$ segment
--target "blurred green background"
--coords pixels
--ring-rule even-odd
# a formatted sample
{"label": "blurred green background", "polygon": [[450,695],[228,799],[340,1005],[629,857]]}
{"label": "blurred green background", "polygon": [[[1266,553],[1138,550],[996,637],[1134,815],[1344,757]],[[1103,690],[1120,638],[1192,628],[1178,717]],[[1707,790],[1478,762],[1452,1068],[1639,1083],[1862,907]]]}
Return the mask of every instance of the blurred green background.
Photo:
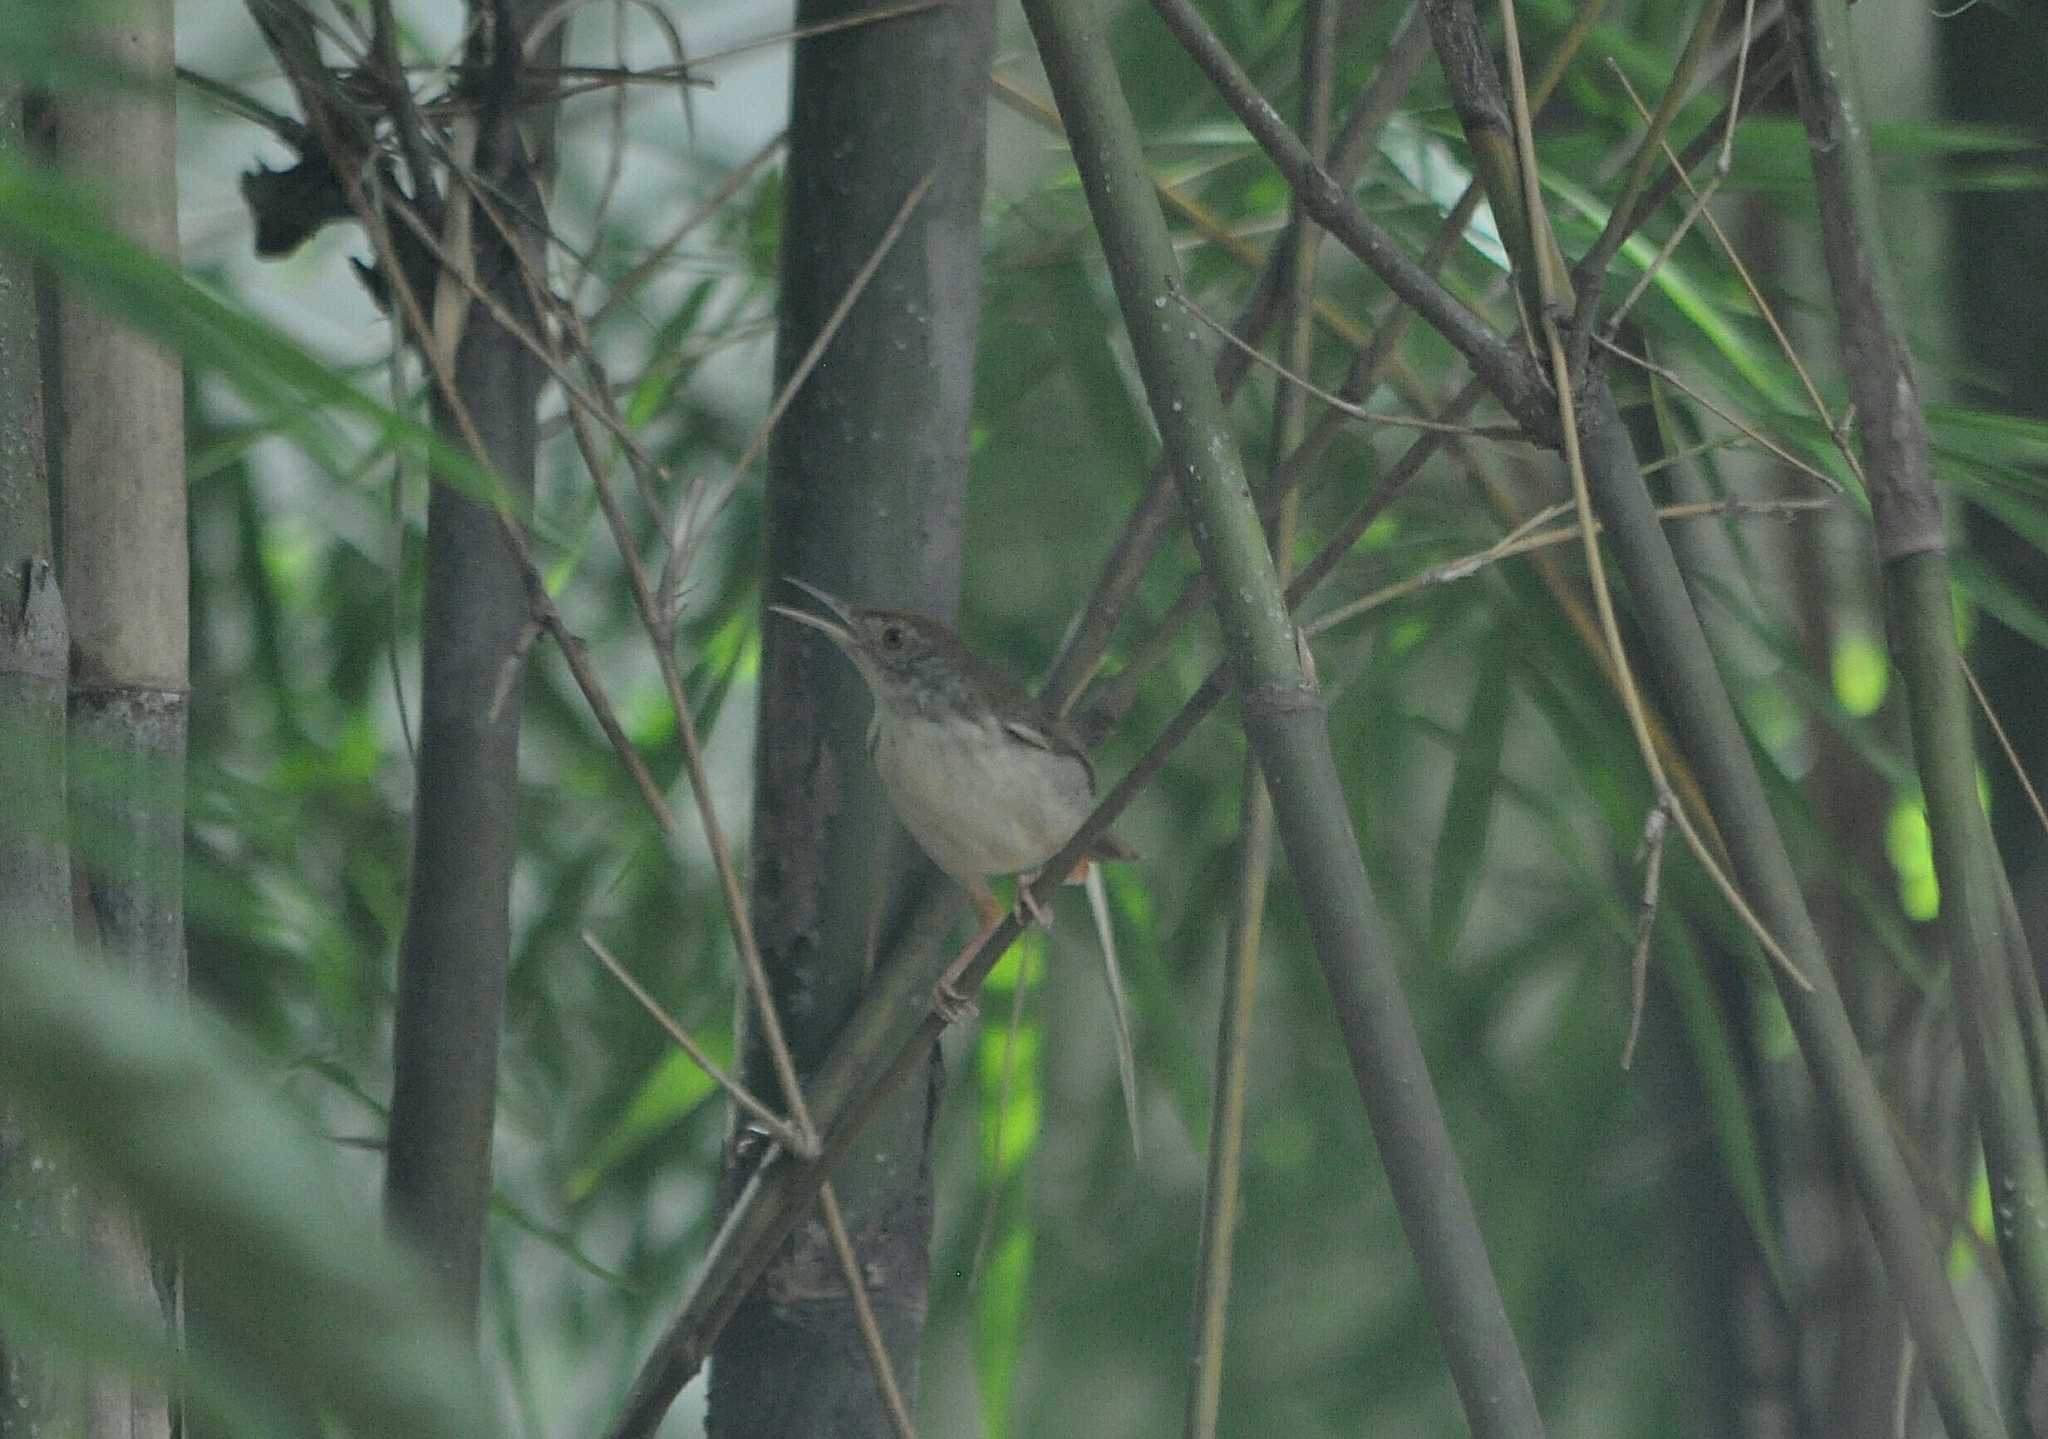
{"label": "blurred green background", "polygon": [[[1620,1069],[1641,872],[1632,857],[1652,798],[1621,715],[1585,644],[1524,559],[1411,592],[1318,640],[1316,657],[1383,932],[1399,961],[1508,1305],[1555,1434],[1847,1433],[1836,1396],[1882,1286],[1753,949],[1689,860],[1672,851],[1636,1063]],[[234,347],[190,356],[192,605],[188,925],[193,992],[242,1036],[244,1061],[331,1149],[345,1207],[377,1213],[396,938],[404,909],[425,478],[374,420]],[[1130,1160],[1089,928],[1077,899],[997,972],[979,1029],[951,1033],[921,1432],[1114,1436],[1172,1432],[1183,1402],[1222,948],[1237,849],[1243,740],[1226,705],[1119,825],[1146,855],[1110,879],[1136,1020],[1147,1157]],[[697,826],[663,840],[554,652],[543,644],[523,686],[522,831],[485,1288],[485,1366],[510,1436],[592,1434],[609,1417],[709,1239],[725,1104],[577,942],[593,929],[715,1056],[731,1052],[734,956]],[[1940,478],[1957,497],[1959,595],[1980,676],[2030,764],[2042,755],[2047,364],[2041,17],[1992,2],[1938,22],[1917,4],[1857,5],[1915,347],[1931,394]],[[1871,1052],[1956,1232],[1955,1277],[1988,1326],[1996,1308],[1967,1235],[1982,1193],[1964,1118],[1924,821],[1882,650],[1865,519],[1847,499],[1815,514],[1688,521],[1676,536]],[[1223,1432],[1460,1434],[1461,1420],[1282,865],[1267,918]],[[994,99],[963,631],[1021,675],[1041,673],[1147,472],[1155,442],[1071,166],[1055,136]],[[639,435],[678,478],[728,472],[769,400],[781,157],[772,156],[597,334]],[[620,276],[782,128],[789,47],[774,42],[713,64],[714,88],[568,101],[552,223],[601,278]],[[390,393],[390,328],[348,272],[363,236],[340,225],[283,263],[257,263],[235,184],[275,143],[189,86],[179,101],[184,269],[204,294],[271,325],[360,395],[421,414],[417,390]],[[1635,345],[1830,474],[1841,466],[1722,252],[1698,227],[1636,311]],[[558,422],[541,471],[536,523],[547,581],[679,814],[690,810],[675,728],[587,482]],[[743,483],[695,571],[678,642],[722,813],[745,853],[761,583],[758,481]],[[1145,7],[1118,11],[1115,53],[1160,175],[1262,249],[1283,218],[1286,191]],[[1843,401],[1799,127],[1783,92],[1748,108],[1716,209],[1839,410]],[[1433,463],[1337,573],[1317,611],[1484,549],[1508,527],[1490,495],[1534,512],[1565,497],[1554,458],[1476,438]],[[1602,162],[1638,125],[1603,59],[1652,93],[1669,73],[1691,9],[1616,0],[1539,129],[1563,249],[1583,251],[1613,189]],[[1658,472],[1661,500],[1820,494],[1689,397],[1626,372],[1625,404],[1679,461]],[[1427,63],[1359,187],[1367,207],[1420,251],[1469,176],[1439,76]],[[285,108],[288,98],[240,4],[180,0],[180,63]],[[1101,765],[1119,775],[1217,658],[1213,626],[1198,623],[1149,677]],[[1209,19],[1289,113],[1300,16],[1295,5],[1216,0]],[[1406,443],[1379,426],[1351,430],[1317,473],[1302,516],[1307,555]],[[2040,832],[2006,763],[1985,747],[1984,784],[2024,909],[2040,905]],[[571,26],[571,57],[661,64],[666,47],[642,13],[591,6]],[[1459,381],[1440,342],[1415,335],[1374,407],[1404,413],[1442,402]],[[692,54],[777,32],[780,7],[670,5]],[[1216,238],[1176,221],[1194,299],[1227,316],[1248,276]],[[1372,73],[1405,7],[1362,4],[1346,14],[1339,105]],[[1364,324],[1381,292],[1352,259],[1327,245],[1320,292],[1338,314]],[[50,83],[44,6],[17,4],[0,27],[23,80]],[[1254,472],[1269,466],[1273,377],[1256,373],[1234,405]],[[403,7],[419,56],[446,56],[463,18],[452,0]],[[1453,250],[1446,277],[1478,303],[1500,275],[1484,236]],[[1139,610],[1162,612],[1194,570],[1178,539],[1145,579]],[[1019,16],[1003,10],[1002,81],[1043,95]],[[1531,57],[1551,52],[1571,9],[1542,0],[1521,12]],[[182,301],[144,286],[123,300],[174,335],[195,323]],[[1007,1106],[998,1105],[1010,987],[1028,990]],[[55,210],[17,212],[11,235],[62,235]],[[1348,355],[1325,331],[1314,370],[1334,385]],[[663,1432],[698,1432],[701,1384]],[[1709,96],[1679,122],[1687,138],[1719,108]],[[1127,623],[1112,664],[1148,631]]]}

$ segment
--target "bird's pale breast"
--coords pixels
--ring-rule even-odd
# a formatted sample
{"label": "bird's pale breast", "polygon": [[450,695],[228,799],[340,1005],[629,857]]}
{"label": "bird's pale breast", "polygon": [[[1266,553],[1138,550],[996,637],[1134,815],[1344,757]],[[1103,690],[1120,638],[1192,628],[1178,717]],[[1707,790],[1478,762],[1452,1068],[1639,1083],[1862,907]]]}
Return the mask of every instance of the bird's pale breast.
{"label": "bird's pale breast", "polygon": [[956,877],[1002,875],[1033,869],[1060,850],[1094,806],[1087,770],[1077,757],[1033,746],[991,728],[897,712],[878,728],[873,752],[877,770],[901,820],[936,864]]}

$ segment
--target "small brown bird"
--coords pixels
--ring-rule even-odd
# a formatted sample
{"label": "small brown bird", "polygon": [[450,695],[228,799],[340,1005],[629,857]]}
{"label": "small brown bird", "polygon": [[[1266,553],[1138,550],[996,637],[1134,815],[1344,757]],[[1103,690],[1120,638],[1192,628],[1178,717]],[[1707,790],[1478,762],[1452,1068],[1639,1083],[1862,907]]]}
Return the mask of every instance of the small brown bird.
{"label": "small brown bird", "polygon": [[[968,1007],[954,987],[959,973],[1004,916],[988,877],[1031,873],[1065,846],[1097,803],[1093,764],[1066,724],[1000,669],[978,657],[947,626],[925,615],[852,606],[822,589],[793,577],[789,580],[830,612],[832,619],[776,603],[769,610],[830,636],[865,678],[875,701],[867,748],[898,817],[936,865],[968,891],[985,928],[941,979],[936,998],[941,1011],[953,1017]],[[1127,1012],[1097,860],[1135,859],[1135,852],[1115,835],[1098,836],[1072,878],[1086,884],[1103,945],[1105,972],[1116,1024],[1119,1069],[1134,1148],[1138,1145],[1135,1068]],[[1050,919],[1029,900],[1028,879],[1019,881],[1019,898],[1042,924]]]}

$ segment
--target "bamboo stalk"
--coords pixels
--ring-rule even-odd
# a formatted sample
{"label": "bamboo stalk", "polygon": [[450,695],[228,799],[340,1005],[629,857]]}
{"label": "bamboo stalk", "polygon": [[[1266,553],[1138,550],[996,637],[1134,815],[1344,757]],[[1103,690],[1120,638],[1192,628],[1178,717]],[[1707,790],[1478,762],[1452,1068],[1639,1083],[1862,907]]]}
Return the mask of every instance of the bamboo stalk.
{"label": "bamboo stalk", "polygon": [[2042,1032],[2038,988],[2013,983],[2013,968],[2031,964],[2024,937],[2008,919],[2013,907],[1986,815],[1979,798],[1971,706],[1957,640],[1940,496],[1933,485],[1928,432],[1879,223],[1881,199],[1865,126],[1846,7],[1828,0],[1795,0],[1789,7],[1801,117],[1808,133],[1822,232],[1872,515],[1891,649],[1904,681],[1941,896],[1939,918],[1960,1001],[1964,1048],[1991,1187],[1993,1217],[2024,1327],[2021,1349],[2030,1367],[2048,1357],[2048,1166],[2034,1093],[2036,1066],[2048,1056],[2029,1054],[2028,1036]]}
{"label": "bamboo stalk", "polygon": [[[1540,1435],[1542,1425],[1390,955],[1377,943],[1362,857],[1330,746],[1322,701],[1256,512],[1200,334],[1172,311],[1178,268],[1163,216],[1151,194],[1141,146],[1095,8],[1084,0],[1026,0],[1026,14],[1065,122],[1135,355],[1204,568],[1214,580],[1218,618],[1252,749],[1258,757],[1343,1039],[1468,1420],[1480,1436]],[[1367,235],[1354,206],[1327,206],[1329,183],[1304,150],[1304,204],[1319,222],[1345,227],[1347,244]],[[1404,260],[1392,284],[1454,331],[1470,313],[1433,302],[1436,287]],[[1471,335],[1474,369],[1495,370],[1490,342]]]}
{"label": "bamboo stalk", "polygon": [[1940,918],[1962,1005],[1963,1030],[1999,1237],[2026,1330],[2021,1352],[2038,1365],[2048,1342],[2048,1167],[2033,1086],[2047,1056],[2028,1047],[2044,1030],[2038,986],[2013,983],[2013,970],[2032,966],[1978,792],[1970,700],[1956,636],[1941,500],[1933,484],[1927,428],[1879,224],[1881,198],[1864,122],[1846,8],[1829,0],[1797,0],[1788,8],[1797,58],[1795,75],[1820,204],[1823,247],[1834,294],[1873,521],[1892,650],[1905,683],[1941,895]]}
{"label": "bamboo stalk", "polygon": [[[78,948],[168,994],[182,994],[186,978],[182,906],[183,780],[187,708],[187,570],[182,371],[178,361],[67,287],[59,289],[55,343],[55,454],[63,500],[59,564],[71,658],[66,732]],[[52,102],[53,156],[59,168],[91,191],[112,226],[150,250],[175,257],[177,246],[171,4],[153,0],[89,26],[79,43],[120,68],[129,83],[116,89],[65,91]],[[129,1208],[111,1194],[93,1198],[81,1234],[93,1263],[125,1308],[154,1327],[175,1325],[175,1264],[153,1250]],[[89,1381],[82,1432],[90,1438],[169,1435],[169,1398],[146,1382],[101,1369]]]}
{"label": "bamboo stalk", "polygon": [[[1197,1269],[1190,1385],[1185,1405],[1185,1439],[1214,1439],[1219,1425],[1236,1233],[1240,1217],[1245,1133],[1266,898],[1275,845],[1273,808],[1253,756],[1247,755],[1243,767],[1239,857],[1224,956],[1223,999],[1218,1016],[1209,1148]],[[1274,257],[1283,310],[1284,365],[1299,375],[1310,371],[1313,357],[1315,288],[1321,231],[1293,203]],[[1337,24],[1333,0],[1310,0],[1304,19],[1301,44],[1302,132],[1318,163],[1328,163]],[[1307,390],[1286,382],[1275,397],[1272,452],[1275,461],[1298,448],[1307,430]],[[1287,491],[1273,524],[1271,548],[1282,581],[1291,571],[1299,508],[1299,489]]]}

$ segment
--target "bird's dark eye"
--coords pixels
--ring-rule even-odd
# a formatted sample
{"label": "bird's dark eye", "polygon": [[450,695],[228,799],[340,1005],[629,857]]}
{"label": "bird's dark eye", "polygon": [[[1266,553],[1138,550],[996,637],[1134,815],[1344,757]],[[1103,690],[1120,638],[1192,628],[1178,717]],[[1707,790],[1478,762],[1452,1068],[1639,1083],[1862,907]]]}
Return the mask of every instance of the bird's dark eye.
{"label": "bird's dark eye", "polygon": [[882,642],[885,647],[891,649],[900,649],[904,643],[905,635],[904,628],[898,624],[890,624],[885,626],[882,632]]}

